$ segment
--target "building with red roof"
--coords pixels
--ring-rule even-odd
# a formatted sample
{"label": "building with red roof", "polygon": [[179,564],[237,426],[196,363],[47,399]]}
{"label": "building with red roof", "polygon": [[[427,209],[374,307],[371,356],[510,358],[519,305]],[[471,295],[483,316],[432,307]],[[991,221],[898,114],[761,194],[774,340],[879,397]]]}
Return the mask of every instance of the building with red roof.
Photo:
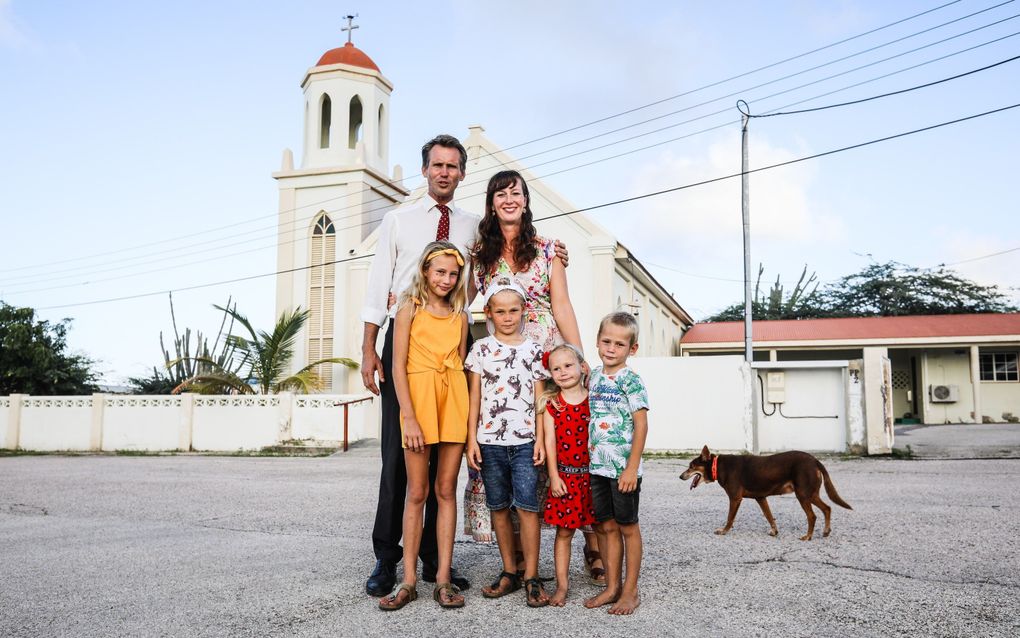
{"label": "building with red roof", "polygon": [[[755,360],[774,362],[849,359],[863,359],[866,350],[876,351],[891,362],[891,385],[894,416],[898,419],[917,419],[925,423],[1003,421],[1020,416],[1020,375],[1017,370],[1020,350],[1020,313],[1006,313],[763,321],[753,322],[752,331]],[[743,353],[744,322],[697,323],[681,338],[680,349],[683,356]]]}

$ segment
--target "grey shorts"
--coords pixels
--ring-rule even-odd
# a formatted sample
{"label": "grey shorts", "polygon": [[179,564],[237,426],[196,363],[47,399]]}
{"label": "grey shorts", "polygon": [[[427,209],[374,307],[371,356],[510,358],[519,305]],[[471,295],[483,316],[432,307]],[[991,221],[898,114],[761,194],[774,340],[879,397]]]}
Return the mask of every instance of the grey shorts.
{"label": "grey shorts", "polygon": [[612,479],[602,476],[592,474],[591,479],[591,490],[596,522],[600,523],[610,520],[614,520],[620,524],[638,524],[639,499],[641,480],[639,476],[636,489],[632,492],[624,494],[619,491],[617,479]]}

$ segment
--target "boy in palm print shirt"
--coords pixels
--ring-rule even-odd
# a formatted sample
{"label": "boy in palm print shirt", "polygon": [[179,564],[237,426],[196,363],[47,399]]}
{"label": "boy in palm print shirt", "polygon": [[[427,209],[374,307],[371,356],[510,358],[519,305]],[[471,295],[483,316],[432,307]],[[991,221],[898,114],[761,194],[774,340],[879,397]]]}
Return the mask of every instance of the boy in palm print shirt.
{"label": "boy in palm print shirt", "polygon": [[[603,365],[592,372],[589,389],[590,412],[589,437],[591,487],[599,546],[606,559],[606,591],[585,601],[585,606],[591,608],[612,604],[609,613],[618,615],[631,614],[641,604],[637,585],[643,548],[638,521],[638,512],[641,475],[641,459],[647,434],[648,396],[641,377],[627,366],[627,358],[637,352],[638,324],[632,314],[617,311],[605,317],[600,324],[597,339],[598,353]],[[626,579],[622,578],[624,556],[626,560]]]}

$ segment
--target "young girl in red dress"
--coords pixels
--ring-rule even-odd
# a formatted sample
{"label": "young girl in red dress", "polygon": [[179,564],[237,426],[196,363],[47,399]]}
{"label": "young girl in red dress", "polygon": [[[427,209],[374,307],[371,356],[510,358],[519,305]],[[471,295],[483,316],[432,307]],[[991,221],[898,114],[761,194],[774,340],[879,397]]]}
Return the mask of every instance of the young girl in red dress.
{"label": "young girl in red dress", "polygon": [[588,369],[580,350],[569,344],[561,344],[546,354],[544,363],[552,376],[538,405],[538,412],[543,415],[547,465],[550,479],[550,491],[544,513],[544,522],[557,527],[554,552],[557,590],[550,600],[550,606],[564,606],[569,586],[568,576],[572,537],[577,529],[595,523],[589,471],[588,430],[589,415],[588,394],[585,384]]}

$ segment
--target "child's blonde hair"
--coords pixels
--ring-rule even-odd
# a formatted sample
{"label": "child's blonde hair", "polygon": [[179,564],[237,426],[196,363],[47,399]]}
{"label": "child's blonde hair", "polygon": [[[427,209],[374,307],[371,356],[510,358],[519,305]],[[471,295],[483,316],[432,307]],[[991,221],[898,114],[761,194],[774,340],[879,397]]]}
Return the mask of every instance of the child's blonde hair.
{"label": "child's blonde hair", "polygon": [[[574,345],[568,343],[564,343],[554,347],[554,348],[543,355],[543,362],[548,370],[551,358],[554,353],[561,351],[568,351],[573,353],[577,359],[581,372],[580,384],[585,387],[587,386],[587,375],[584,368],[586,364],[582,351]],[[551,403],[558,409],[562,407],[557,404],[556,399],[562,390],[551,377],[546,382],[544,391],[538,400],[536,408],[536,414],[541,414],[545,409],[547,405]]]}
{"label": "child's blonde hair", "polygon": [[630,313],[622,311],[618,311],[609,314],[601,320],[596,338],[600,337],[606,326],[613,325],[627,329],[630,333],[630,345],[633,346],[638,340],[639,325],[635,316]]}
{"label": "child's blonde hair", "polygon": [[426,246],[419,260],[417,269],[410,285],[400,295],[399,303],[400,307],[409,302],[413,303],[412,317],[419,307],[424,306],[428,298],[428,289],[426,273],[431,262],[436,258],[443,255],[449,255],[454,256],[460,269],[456,285],[447,295],[447,300],[452,307],[454,315],[459,315],[465,308],[467,304],[467,288],[466,284],[467,276],[464,257],[454,244],[447,241],[433,241]]}

